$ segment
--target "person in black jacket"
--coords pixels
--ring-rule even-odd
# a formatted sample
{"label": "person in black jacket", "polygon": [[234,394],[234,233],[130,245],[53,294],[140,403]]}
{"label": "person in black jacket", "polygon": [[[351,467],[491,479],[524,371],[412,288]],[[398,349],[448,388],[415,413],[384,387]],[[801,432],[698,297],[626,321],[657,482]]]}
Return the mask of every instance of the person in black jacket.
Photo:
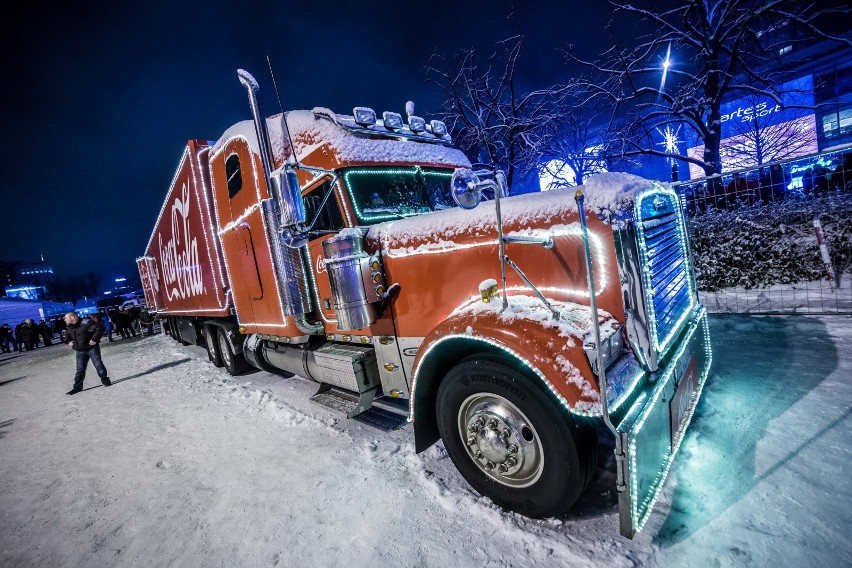
{"label": "person in black jacket", "polygon": [[16,335],[21,343],[23,348],[27,351],[30,351],[36,348],[35,342],[38,336],[38,331],[33,323],[33,319],[27,319],[20,325],[20,331]]}
{"label": "person in black jacket", "polygon": [[7,323],[3,323],[0,327],[0,350],[5,353],[11,353],[11,349],[10,346],[14,346],[15,340],[12,329]]}
{"label": "person in black jacket", "polygon": [[38,326],[39,333],[41,336],[46,347],[52,345],[53,330],[45,320],[41,320]]}
{"label": "person in black jacket", "polygon": [[76,351],[76,371],[73,389],[66,394],[73,395],[81,392],[88,362],[90,358],[104,386],[111,386],[111,382],[101,357],[99,342],[104,332],[104,327],[93,320],[81,321],[78,315],[74,312],[68,312],[64,318],[67,325],[65,341]]}

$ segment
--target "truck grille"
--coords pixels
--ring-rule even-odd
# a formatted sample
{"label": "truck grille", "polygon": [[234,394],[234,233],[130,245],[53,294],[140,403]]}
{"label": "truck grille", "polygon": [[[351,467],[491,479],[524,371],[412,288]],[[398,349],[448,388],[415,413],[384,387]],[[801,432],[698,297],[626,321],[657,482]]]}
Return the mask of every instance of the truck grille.
{"label": "truck grille", "polygon": [[637,232],[643,264],[649,319],[653,324],[656,350],[660,353],[664,351],[693,307],[695,302],[686,246],[684,221],[675,193],[654,192],[642,195],[637,204]]}

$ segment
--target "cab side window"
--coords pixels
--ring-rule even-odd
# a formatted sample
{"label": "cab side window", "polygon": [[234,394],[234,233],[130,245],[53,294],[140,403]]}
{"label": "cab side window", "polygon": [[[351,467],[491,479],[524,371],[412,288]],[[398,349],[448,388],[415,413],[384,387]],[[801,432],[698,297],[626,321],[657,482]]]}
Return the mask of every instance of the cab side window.
{"label": "cab side window", "polygon": [[[335,195],[330,195],[325,204],[320,211],[319,216],[312,230],[317,231],[338,231],[344,228],[344,221]],[[314,189],[308,194],[303,197],[305,208],[306,220],[309,224],[314,219],[326,193],[332,190],[329,182],[325,182],[320,186]]]}
{"label": "cab side window", "polygon": [[239,158],[237,154],[231,154],[226,160],[225,165],[227,182],[229,197],[232,198],[239,192],[243,185]]}

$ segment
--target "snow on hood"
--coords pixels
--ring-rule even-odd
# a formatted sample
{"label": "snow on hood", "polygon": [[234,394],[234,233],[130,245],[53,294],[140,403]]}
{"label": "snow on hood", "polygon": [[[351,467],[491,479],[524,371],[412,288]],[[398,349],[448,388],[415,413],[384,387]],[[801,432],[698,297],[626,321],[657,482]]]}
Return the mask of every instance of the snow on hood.
{"label": "snow on hood", "polygon": [[[496,214],[494,201],[483,201],[477,208],[470,210],[455,208],[376,225],[370,231],[371,235],[379,235],[384,249],[392,255],[442,251],[458,245],[453,238],[460,237],[467,239],[496,234]],[[576,217],[577,207],[572,190],[557,189],[545,192],[525,194],[501,199],[501,211],[504,227],[511,227],[506,234],[537,236],[541,230],[548,230],[554,233],[579,231],[579,227],[573,227],[574,223],[564,225],[564,220],[572,215]],[[624,173],[605,173],[591,176],[585,185],[573,189],[584,189],[587,209],[592,209],[604,222],[608,222],[618,210],[631,210],[636,194],[651,187],[655,183],[638,176]]]}
{"label": "snow on hood", "polygon": [[608,221],[619,211],[632,210],[636,194],[652,187],[654,182],[632,174],[617,172],[608,172],[593,175],[588,178],[583,186],[576,189],[584,189],[586,208],[595,211],[602,220]]}
{"label": "snow on hood", "polygon": [[[338,161],[344,163],[429,164],[461,167],[471,167],[468,158],[460,150],[434,143],[371,137],[356,133],[338,124],[326,114],[331,111],[318,112],[301,110],[286,112],[287,122],[298,159],[303,160],[311,153],[325,146],[330,153],[336,154]],[[291,155],[290,143],[283,125],[282,114],[267,118],[267,126],[275,162],[279,164]],[[247,120],[234,125],[226,131],[214,146],[212,153],[216,153],[228,140],[237,137],[244,137],[253,151],[260,153],[253,121]]]}

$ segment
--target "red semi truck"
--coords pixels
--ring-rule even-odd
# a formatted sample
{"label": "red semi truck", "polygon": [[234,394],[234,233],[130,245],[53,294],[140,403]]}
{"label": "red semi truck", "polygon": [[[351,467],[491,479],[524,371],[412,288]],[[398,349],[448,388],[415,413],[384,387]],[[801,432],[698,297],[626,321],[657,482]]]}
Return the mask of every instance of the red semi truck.
{"label": "red semi truck", "polygon": [[697,296],[685,220],[678,197],[670,188],[626,174],[600,174],[576,192],[561,190],[511,197],[500,171],[473,171],[465,154],[454,148],[444,123],[385,111],[380,119],[370,108],[356,107],[349,116],[322,108],[264,116],[253,76],[240,69],[238,76],[248,92],[253,118],[233,125],[215,141],[188,141],[144,254],[137,261],[149,307],[156,310],[174,340],[205,346],[211,363],[236,376],[250,367],[308,378],[320,384],[314,399],[385,430],[411,422],[418,453],[441,439],[456,467],[475,489],[506,509],[536,518],[564,514],[593,478],[600,435],[614,439],[622,535],[632,537],[646,522],[701,394],[711,361],[706,313]]}

